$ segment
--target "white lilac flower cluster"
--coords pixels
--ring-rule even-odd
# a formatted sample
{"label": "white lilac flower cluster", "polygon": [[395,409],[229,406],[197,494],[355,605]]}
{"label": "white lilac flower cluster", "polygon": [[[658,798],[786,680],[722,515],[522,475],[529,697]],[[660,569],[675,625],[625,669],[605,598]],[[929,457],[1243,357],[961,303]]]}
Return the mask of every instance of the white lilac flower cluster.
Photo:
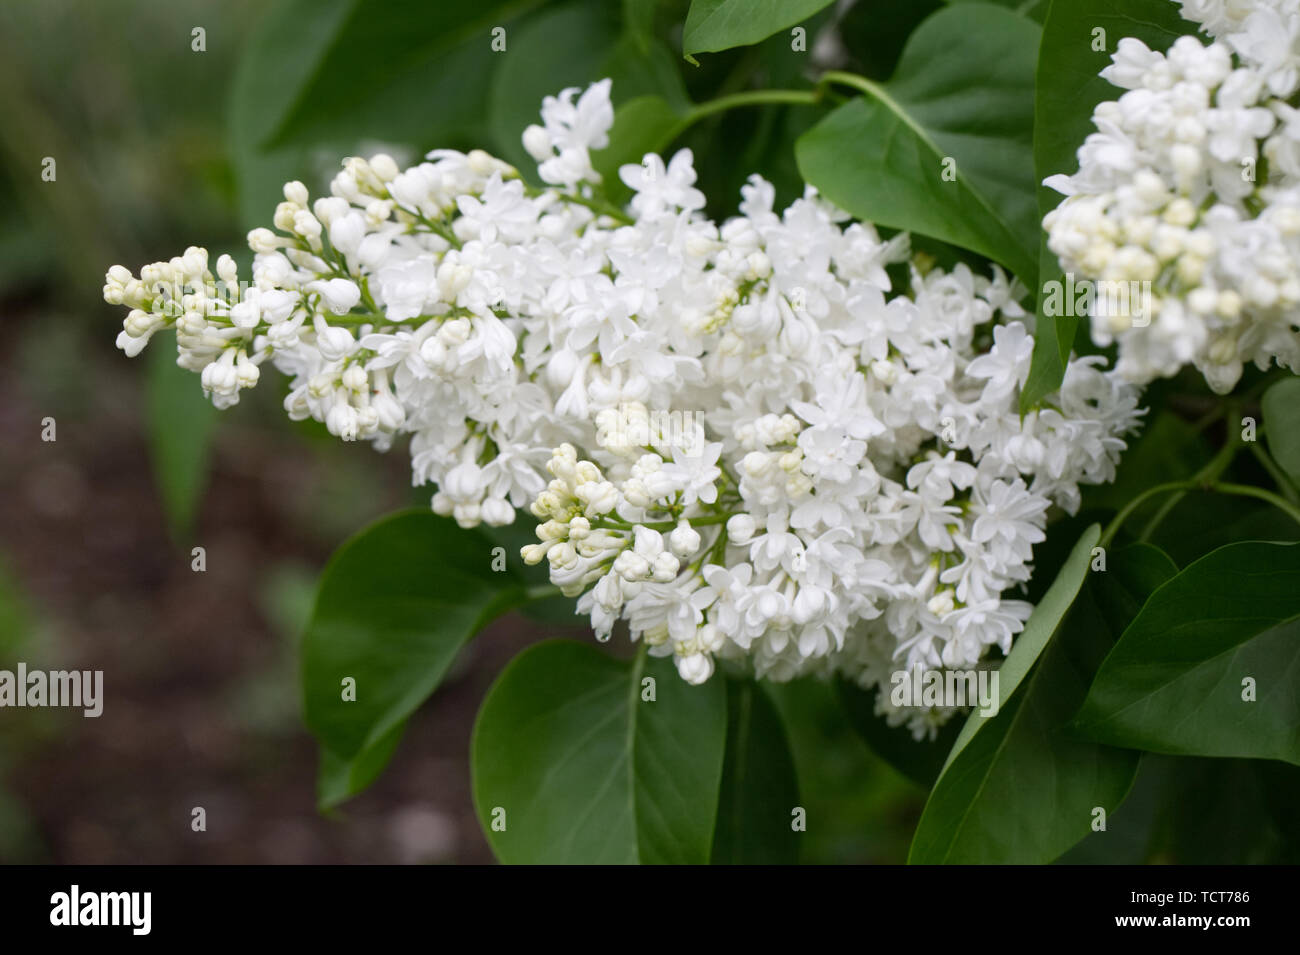
{"label": "white lilac flower cluster", "polygon": [[[745,187],[739,215],[719,225],[704,216],[689,150],[623,167],[619,176],[635,193],[625,211],[606,204],[589,152],[604,145],[612,119],[608,81],[544,101],[542,121],[523,136],[547,188],[527,188],[514,169],[482,153],[437,152],[403,172],[387,157],[347,160],[328,197],[311,202],[302,184],[290,183],[270,229],[252,232],[253,281],[239,293],[235,264],[222,255],[212,276],[204,249],[144,268],[138,279],[119,267],[109,272],[106,299],[132,307],[118,345],[133,355],[160,329],[175,327],[182,366],[198,371],[215,404],[232,405],[268,360],[292,379],[285,405],[291,417],[321,420],[337,436],[385,445],[409,433],[414,482],[437,484],[432,508],[466,526],[507,524],[525,507],[540,521],[524,559],[541,563],[605,640],[620,620],[657,655],[672,655],[685,680],[704,682],[722,658],[774,679],[837,671],[880,687],[900,668],[973,668],[993,646],[1007,652],[1031,607],[1001,594],[1026,580],[1050,505],[1077,508],[1080,482],[1107,482],[1137,416],[1136,391],[1092,358],[1071,362],[1058,396],[1022,420],[1016,406],[1034,345],[1007,279],[910,267],[909,294],[892,294],[887,265],[909,272],[907,236],[882,240],[868,223],[853,223],[811,191],[778,214],[772,185],[754,176]],[[890,714],[922,734],[947,716],[946,710]]]}
{"label": "white lilac flower cluster", "polygon": [[1182,0],[1182,13],[1213,37],[1208,43],[1191,36],[1180,37],[1165,54],[1149,50],[1139,39],[1124,38],[1102,76],[1127,93],[1098,105],[1093,116],[1096,128],[1078,152],[1079,172],[1046,181],[1068,197],[1044,219],[1050,246],[1067,272],[1096,283],[1096,306],[1091,311],[1092,337],[1099,346],[1119,342],[1118,371],[1137,384],[1172,375],[1192,363],[1217,393],[1233,389],[1248,361],[1264,370],[1274,363],[1300,372],[1300,84],[1300,0]]}

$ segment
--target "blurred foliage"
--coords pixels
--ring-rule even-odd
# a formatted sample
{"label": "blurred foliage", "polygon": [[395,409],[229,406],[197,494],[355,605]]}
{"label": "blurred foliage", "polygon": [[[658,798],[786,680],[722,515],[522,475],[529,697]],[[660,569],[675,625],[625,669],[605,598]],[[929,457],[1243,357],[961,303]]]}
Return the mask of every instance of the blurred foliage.
{"label": "blurred foliage", "polygon": [[[78,304],[78,320],[95,320],[100,273],[112,262],[175,253],[175,243],[200,244],[234,237],[234,184],[221,121],[229,76],[240,47],[239,38],[257,4],[249,0],[232,0],[219,4],[188,0],[162,4],[140,0],[88,3],[71,0],[22,0],[0,6],[0,106],[6,118],[0,139],[0,295],[34,287],[53,292],[64,301]],[[191,30],[198,25],[206,29],[206,52],[191,51]],[[40,180],[43,157],[57,160],[57,180],[47,183]]]}
{"label": "blurred foliage", "polygon": [[[5,712],[5,719],[0,722],[0,861],[20,862],[40,860],[43,849],[27,808],[7,790],[5,783],[13,764],[20,755],[50,736],[49,711],[15,710]],[[8,668],[14,660],[21,659],[42,636],[33,612],[22,595],[5,559],[0,554],[0,668]]]}

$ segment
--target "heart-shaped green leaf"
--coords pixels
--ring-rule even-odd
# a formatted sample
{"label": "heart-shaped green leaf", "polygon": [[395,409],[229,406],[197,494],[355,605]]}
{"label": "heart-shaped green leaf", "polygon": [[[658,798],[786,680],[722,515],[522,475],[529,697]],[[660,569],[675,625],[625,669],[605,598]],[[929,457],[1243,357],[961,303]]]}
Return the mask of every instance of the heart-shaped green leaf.
{"label": "heart-shaped green leaf", "polygon": [[1032,22],[996,5],[973,3],[944,8],[924,21],[910,37],[893,78],[887,84],[866,83],[868,93],[837,108],[797,141],[796,154],[802,175],[831,201],[857,217],[882,225],[924,234],[984,254],[1008,267],[1033,289],[1037,285],[1039,228],[1032,158],[1034,71],[1040,28]]}
{"label": "heart-shaped green leaf", "polygon": [[506,667],[485,698],[476,722],[471,747],[474,800],[483,828],[499,860],[509,863],[706,863],[710,860],[722,781],[727,732],[726,687],[717,676],[702,686],[686,685],[669,662],[639,653],[633,661],[619,661],[590,646],[570,641],[545,641],[522,652]]}
{"label": "heart-shaped green leaf", "polygon": [[1300,544],[1245,542],[1227,545],[1198,560],[1154,593],[1102,664],[1074,724],[1078,732],[1100,742],[1173,754],[1270,758],[1300,764],[1300,596]]}
{"label": "heart-shaped green leaf", "polygon": [[395,747],[403,723],[437,687],[462,646],[489,620],[526,599],[526,590],[510,567],[494,571],[493,542],[478,532],[465,530],[427,511],[408,511],[383,519],[352,538],[337,551],[324,572],[301,652],[305,722],[327,752],[322,760],[321,801],[329,805],[353,794],[375,777]]}
{"label": "heart-shaped green leaf", "polygon": [[683,53],[689,58],[699,52],[714,52],[736,47],[756,44],[779,31],[792,27],[829,5],[833,0],[692,0],[684,26]]}
{"label": "heart-shaped green leaf", "polygon": [[712,854],[712,864],[794,864],[798,862],[799,834],[792,824],[792,812],[799,804],[799,791],[794,762],[780,715],[764,690],[752,680],[728,680],[727,687],[728,718],[726,752]]}
{"label": "heart-shaped green leaf", "polygon": [[[1065,728],[1111,641],[1141,604],[1144,591],[1177,572],[1170,559],[1148,544],[1109,554],[1107,569],[1092,571],[1059,628],[1014,696],[1003,692],[1004,706],[994,717],[970,716],[983,724],[951,758],[930,795],[915,834],[908,861],[915,863],[1045,863],[1053,860],[1089,833],[1097,807],[1111,813],[1125,798],[1137,769],[1138,753],[1071,739]],[[1074,569],[1075,552],[1061,575]]]}

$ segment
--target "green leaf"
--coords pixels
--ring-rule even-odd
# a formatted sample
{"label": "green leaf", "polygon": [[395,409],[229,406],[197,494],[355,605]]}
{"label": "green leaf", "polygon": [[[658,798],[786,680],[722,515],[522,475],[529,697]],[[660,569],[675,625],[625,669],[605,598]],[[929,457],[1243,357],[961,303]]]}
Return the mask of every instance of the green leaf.
{"label": "green leaf", "polygon": [[477,529],[495,545],[504,548],[504,557],[511,573],[527,586],[530,600],[518,608],[521,614],[543,624],[579,629],[590,628],[589,616],[577,614],[575,598],[567,597],[550,583],[548,564],[529,565],[524,563],[521,554],[522,547],[537,542],[535,518],[522,511],[512,524],[498,527],[483,524]]}
{"label": "green leaf", "polygon": [[910,0],[909,4],[884,4],[856,3],[849,7],[837,21],[836,30],[857,71],[873,79],[887,79],[896,67],[907,37],[927,17],[943,7],[941,0]]}
{"label": "green leaf", "polygon": [[632,193],[618,178],[618,170],[622,165],[640,162],[647,153],[663,151],[684,128],[684,117],[660,96],[648,95],[631,99],[617,109],[608,147],[591,153],[593,166],[601,176],[606,194],[612,201],[620,202]]}
{"label": "green leaf", "polygon": [[1295,796],[1300,790],[1300,767],[1268,760],[1173,757],[1145,752],[1131,793],[1117,812],[1108,814],[1105,831],[1093,832],[1059,861],[1066,864],[1169,864],[1190,865],[1295,864],[1300,858],[1300,825]]}
{"label": "green leaf", "polygon": [[[1016,637],[1010,653],[999,669],[999,711],[1005,709],[1008,701],[1058,629],[1079,593],[1089,572],[1092,551],[1100,537],[1100,527],[1094,524],[1087,528],[1076,543],[1052,584],[1032,612],[1022,632]],[[975,712],[967,719],[947,756],[945,770],[978,732],[989,725],[989,721]]]}
{"label": "green leaf", "polygon": [[1272,505],[1254,499],[1206,492],[1190,492],[1179,501],[1150,536],[1148,540],[1166,552],[1181,566],[1186,566],[1218,548],[1241,540],[1258,540],[1291,541],[1300,539],[1300,529],[1294,522],[1284,519]]}
{"label": "green leaf", "polygon": [[981,719],[984,724],[949,762],[932,791],[915,834],[909,861],[916,863],[1045,863],[1053,860],[1089,833],[1096,806],[1111,812],[1125,799],[1137,769],[1138,753],[1073,740],[1064,730],[1108,644],[1140,602],[1142,590],[1176,569],[1158,550],[1144,545],[1111,554],[1106,572],[1093,572],[1059,629],[1021,688],[995,716]]}
{"label": "green leaf", "polygon": [[1021,412],[1037,406],[1044,397],[1058,389],[1075,340],[1080,317],[1074,315],[1046,316],[1041,306],[1048,281],[1061,282],[1065,278],[1054,255],[1048,250],[1040,219],[1059,204],[1064,197],[1041,182],[1055,174],[1071,174],[1078,169],[1076,152],[1093,129],[1091,116],[1098,102],[1118,98],[1122,91],[1097,75],[1108,65],[1121,37],[1138,37],[1154,50],[1164,51],[1180,36],[1196,28],[1180,18],[1176,4],[1163,0],[1053,0],[1044,24],[1038,55],[1034,117],[1033,166],[1036,179],[1039,227],[1033,233],[1039,237],[1040,275],[1045,284],[1040,289],[1035,349],[1029,377],[1021,394]]}
{"label": "green leaf", "polygon": [[352,759],[345,759],[321,748],[317,787],[318,808],[323,811],[333,808],[365,789],[380,775],[390,760],[407,726],[404,720],[391,730],[387,735]]}
{"label": "green leaf", "polygon": [[[328,802],[341,792],[350,794],[372,780],[392,752],[400,727],[437,687],[463,644],[491,619],[527,599],[525,589],[512,571],[493,572],[490,540],[427,511],[408,511],[383,519],[356,535],[337,551],[324,572],[302,650],[305,722],[324,748],[321,800]],[[344,680],[355,680],[355,700],[344,699]]]}
{"label": "green leaf", "polygon": [[934,740],[915,740],[906,726],[890,727],[883,716],[876,714],[875,703],[878,691],[867,691],[844,679],[838,679],[835,685],[836,694],[849,722],[874,753],[907,778],[927,789],[933,785],[940,773],[961,729],[961,721],[953,720],[944,726]]}
{"label": "green leaf", "polygon": [[[1019,14],[1041,23],[1045,20],[1051,0],[986,0],[1012,10]],[[974,2],[979,2],[979,0],[944,0],[944,2],[951,4]]]}
{"label": "green leaf", "polygon": [[[1075,722],[1076,731],[1100,742],[1174,754],[1271,758],[1300,764],[1300,698],[1294,690],[1300,682],[1300,547],[1294,544],[1245,542],[1225,546],[1191,565],[1153,594],[1103,663]],[[1254,700],[1244,700],[1243,680],[1254,680]]]}
{"label": "green leaf", "polygon": [[[1044,399],[1059,389],[1076,339],[1080,317],[1073,314],[1048,316],[1043,313],[1044,289],[1038,289],[1034,347],[1029,372],[1020,393],[1019,406],[1022,415],[1039,406]],[[1044,247],[1039,259],[1039,275],[1044,277],[1044,281],[1064,281],[1057,258]],[[1067,308],[1067,312],[1073,312],[1073,308]]]}
{"label": "green leaf", "polygon": [[833,0],[692,0],[685,23],[683,38],[683,54],[689,58],[700,52],[715,52],[739,46],[753,45],[778,32],[794,26],[829,5]]}
{"label": "green leaf", "polygon": [[230,92],[229,138],[239,189],[240,220],[248,227],[268,223],[285,181],[305,177],[310,166],[307,145],[299,144],[275,150],[264,149],[262,144],[274,133],[334,38],[350,10],[353,0],[285,0],[271,5],[253,29],[234,72]]}
{"label": "green leaf", "polygon": [[[1040,31],[1035,24],[1000,7],[972,2],[943,9],[923,22],[909,40],[894,77],[886,85],[868,84],[870,95],[854,99],[836,109],[797,141],[796,154],[803,177],[844,210],[877,224],[924,234],[981,253],[1007,266],[1033,289],[1037,283],[1038,219],[1033,180],[1032,143],[1034,58]],[[956,172],[951,182],[944,176],[946,167]]]}
{"label": "green leaf", "polygon": [[911,828],[898,825],[899,818],[914,819],[921,809],[916,787],[872,754],[845,718],[831,682],[813,675],[782,683],[766,683],[764,687],[786,725],[799,783],[800,805],[807,810],[808,828],[800,834],[800,861],[805,864],[833,864],[902,861],[906,856]]}
{"label": "green leaf", "polygon": [[1293,482],[1300,483],[1300,377],[1287,377],[1269,387],[1262,399],[1263,422],[1269,451],[1279,466]]}
{"label": "green leaf", "polygon": [[1131,790],[1120,806],[1107,812],[1105,829],[1093,831],[1056,860],[1056,864],[1135,865],[1152,862],[1152,846],[1161,815],[1168,811],[1166,793],[1169,764],[1175,761],[1157,754],[1142,753]]}
{"label": "green leaf", "polygon": [[800,805],[798,780],[783,721],[765,691],[752,680],[727,680],[727,737],[720,798],[712,851],[712,864],[797,864],[800,834],[792,828],[792,810]]}
{"label": "green leaf", "polygon": [[1178,573],[1178,567],[1166,553],[1149,543],[1138,542],[1121,548],[1113,548],[1108,558],[1107,571],[1090,574],[1089,584],[1099,599],[1099,605],[1107,623],[1107,630],[1118,637],[1133,620],[1153,593]]}
{"label": "green leaf", "polygon": [[[570,641],[546,641],[524,650],[504,670],[487,694],[476,721],[471,746],[473,794],[480,821],[497,857],[505,863],[588,864],[615,863],[706,863],[710,858],[726,748],[727,708],[725,683],[718,677],[699,687],[684,683],[667,660],[648,658],[642,650],[633,661],[619,661],[590,646]],[[653,679],[654,700],[646,700],[646,679]]]}
{"label": "green leaf", "polygon": [[179,539],[189,532],[206,483],[211,441],[217,422],[217,411],[204,396],[197,376],[177,365],[170,341],[159,339],[147,351],[147,423],[153,470],[173,536]]}
{"label": "green leaf", "polygon": [[[689,103],[675,57],[657,40],[622,33],[617,7],[596,0],[587,3],[563,5],[525,20],[509,37],[509,55],[502,56],[492,80],[489,107],[491,130],[500,155],[530,176],[536,164],[522,147],[521,136],[528,124],[536,123],[543,95],[552,95],[568,87],[582,87],[608,76],[612,81],[611,95],[616,105],[644,96],[657,95],[680,110]],[[640,154],[627,161],[641,161]]]}
{"label": "green leaf", "polygon": [[[442,0],[437,4],[420,0],[353,0],[275,129],[260,146],[273,148],[292,142],[346,139],[358,137],[420,143],[479,134],[486,114],[488,84],[483,81],[509,52],[509,43],[519,15],[541,5],[541,0]],[[493,40],[505,41],[505,51],[493,51]],[[538,90],[537,103],[547,91]]]}

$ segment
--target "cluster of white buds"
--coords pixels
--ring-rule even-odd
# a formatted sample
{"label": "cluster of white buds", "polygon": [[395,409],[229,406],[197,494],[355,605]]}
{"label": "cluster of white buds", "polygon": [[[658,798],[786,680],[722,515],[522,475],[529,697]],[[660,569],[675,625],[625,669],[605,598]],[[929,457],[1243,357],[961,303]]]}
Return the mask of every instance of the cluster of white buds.
{"label": "cluster of white buds", "polygon": [[1127,93],[1098,105],[1093,117],[1096,128],[1079,150],[1079,171],[1073,176],[1056,175],[1046,182],[1068,197],[1044,219],[1051,249],[1070,275],[1097,283],[1091,314],[1093,340],[1103,346],[1119,342],[1118,371],[1137,384],[1173,375],[1188,363],[1200,370],[1213,390],[1225,394],[1236,385],[1248,361],[1264,370],[1274,363],[1300,371],[1300,113],[1294,101],[1300,86],[1300,4],[1295,0],[1188,0],[1182,11],[1215,37],[1208,44],[1193,36],[1180,37],[1166,53],[1151,51],[1136,38],[1124,38],[1102,76]]}

